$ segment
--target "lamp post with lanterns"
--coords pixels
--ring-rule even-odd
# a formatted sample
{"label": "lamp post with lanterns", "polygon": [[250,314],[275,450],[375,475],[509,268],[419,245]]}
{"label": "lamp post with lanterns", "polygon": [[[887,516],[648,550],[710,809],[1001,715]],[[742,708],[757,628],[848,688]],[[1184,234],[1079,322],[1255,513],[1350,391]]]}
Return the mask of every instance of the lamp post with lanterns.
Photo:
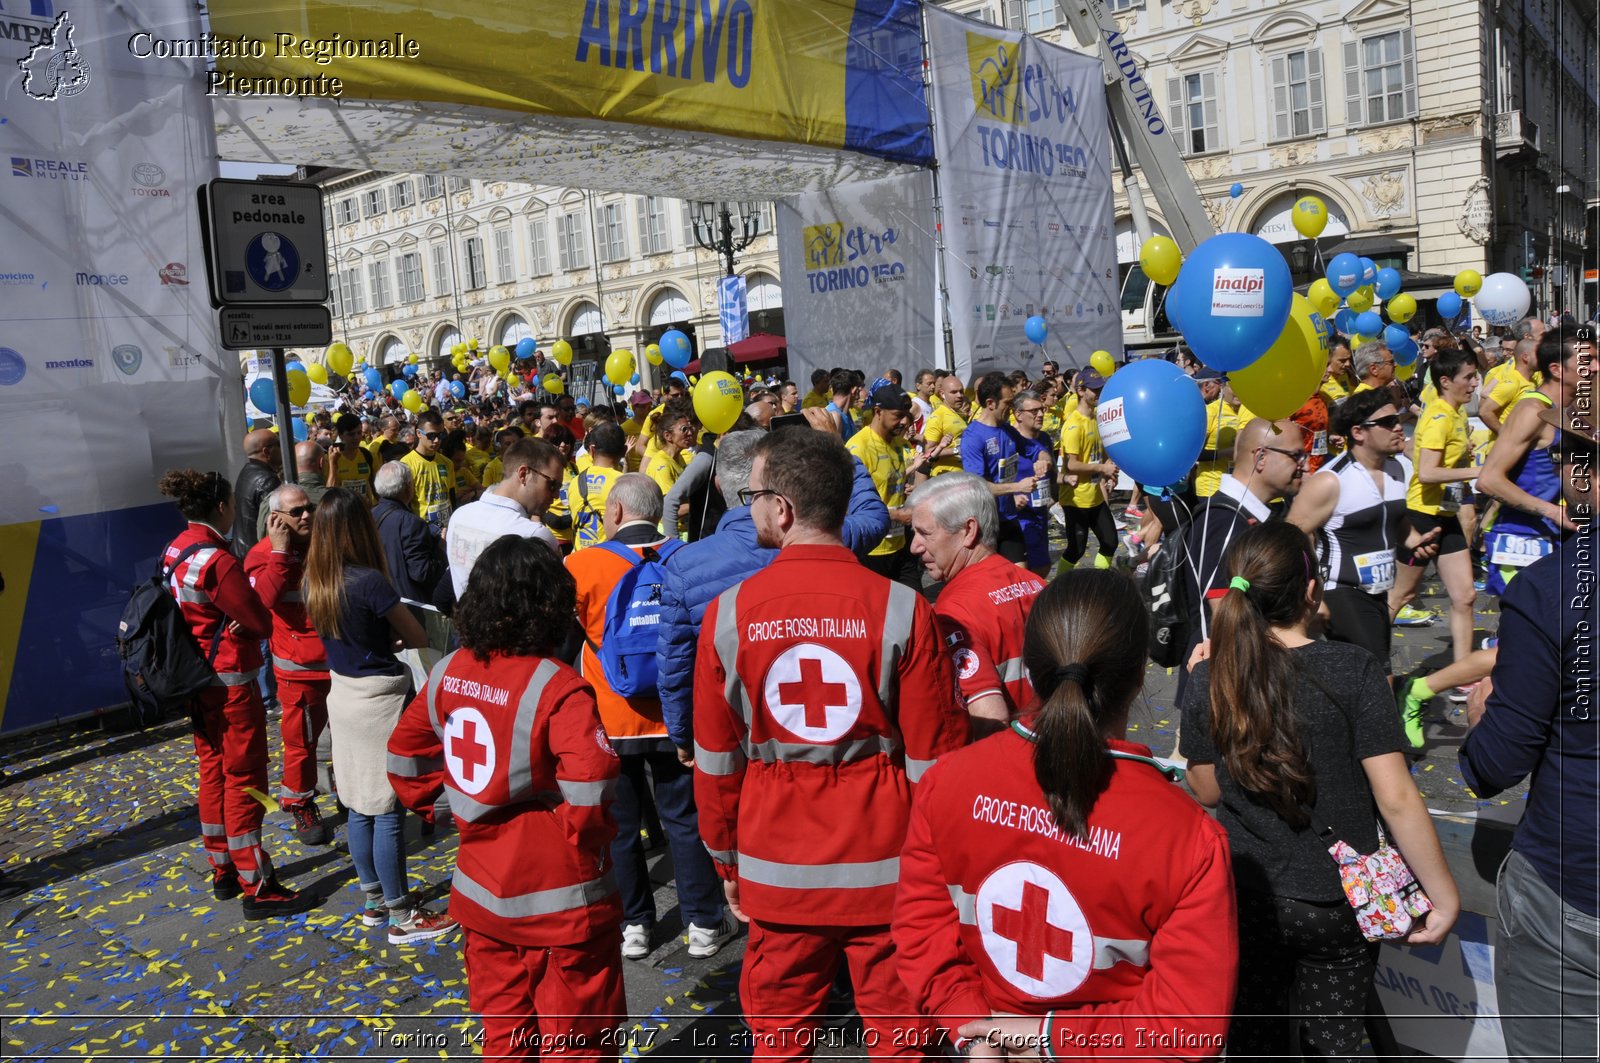
{"label": "lamp post with lanterns", "polygon": [[743,201],[733,204],[726,202],[694,201],[691,208],[694,239],[700,247],[723,257],[727,276],[736,276],[735,255],[744,250],[754,241],[760,230],[760,205],[751,201]]}

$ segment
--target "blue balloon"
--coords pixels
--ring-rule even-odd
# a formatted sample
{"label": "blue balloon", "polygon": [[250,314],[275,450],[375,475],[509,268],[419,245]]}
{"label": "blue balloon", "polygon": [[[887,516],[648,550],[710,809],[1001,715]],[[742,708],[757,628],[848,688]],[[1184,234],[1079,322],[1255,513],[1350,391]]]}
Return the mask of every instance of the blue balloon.
{"label": "blue balloon", "polygon": [[296,418],[293,422],[292,432],[294,439],[298,442],[305,442],[309,437],[309,429],[303,418]]}
{"label": "blue balloon", "polygon": [[1401,290],[1402,278],[1398,270],[1389,267],[1385,267],[1377,272],[1374,284],[1376,294],[1380,299],[1387,300],[1391,298]]}
{"label": "blue balloon", "polygon": [[[1241,369],[1253,363],[1276,342],[1289,318],[1293,284],[1287,261],[1277,249],[1260,237],[1242,233],[1223,233],[1205,240],[1191,252],[1180,273],[1178,290],[1169,295],[1169,304],[1176,295],[1185,340],[1204,364],[1224,372]],[[1145,477],[1135,477],[1154,483],[1159,481]]]}
{"label": "blue balloon", "polygon": [[251,382],[248,393],[251,402],[265,414],[272,415],[276,414],[276,396],[273,378],[262,376]]}
{"label": "blue balloon", "polygon": [[679,330],[673,329],[664,333],[658,342],[663,359],[675,369],[681,369],[691,361],[692,349],[689,339],[686,334]]}
{"label": "blue balloon", "polygon": [[1335,256],[1329,263],[1326,278],[1329,284],[1342,299],[1363,285],[1361,259],[1352,253],[1346,252]]}
{"label": "blue balloon", "polygon": [[1459,315],[1462,307],[1462,297],[1454,291],[1449,291],[1440,296],[1436,303],[1436,308],[1439,314],[1446,320],[1452,320]]}
{"label": "blue balloon", "polygon": [[1376,264],[1370,258],[1362,257],[1359,260],[1362,270],[1362,278],[1361,285],[1366,285],[1375,283],[1377,272]]}
{"label": "blue balloon", "polygon": [[458,399],[465,399],[467,392],[465,384],[460,381],[452,381],[449,386],[450,391],[454,398]]}
{"label": "blue balloon", "polygon": [[1385,327],[1382,334],[1383,343],[1392,351],[1410,341],[1409,331],[1401,325],[1392,324]]}
{"label": "blue balloon", "polygon": [[520,360],[532,359],[537,350],[537,344],[535,340],[530,337],[525,337],[517,342],[514,350],[516,358]]}
{"label": "blue balloon", "polygon": [[1229,192],[1230,196],[1236,199],[1242,196],[1245,190],[1242,183],[1236,182],[1231,185]]}
{"label": "blue balloon", "polygon": [[306,368],[304,363],[297,358],[286,362],[285,371],[297,370],[304,372]]}
{"label": "blue balloon", "polygon": [[1159,359],[1146,359],[1123,366],[1105,385],[1097,410],[1107,457],[1138,482],[1164,487],[1180,482],[1190,471],[1204,446],[1206,434],[1206,407],[1197,385],[1174,364]]}
{"label": "blue balloon", "polygon": [[613,388],[614,394],[620,397],[626,394],[627,388],[623,385],[614,385]]}
{"label": "blue balloon", "polygon": [[375,393],[383,390],[383,378],[381,373],[376,367],[368,367],[364,373],[364,380],[369,390]]}
{"label": "blue balloon", "polygon": [[1354,324],[1354,331],[1358,334],[1371,337],[1380,334],[1384,327],[1381,315],[1377,311],[1369,310],[1357,315]]}
{"label": "blue balloon", "polygon": [[1401,343],[1388,345],[1391,352],[1394,356],[1397,365],[1403,366],[1413,364],[1417,359],[1420,352],[1415,340],[1408,335]]}
{"label": "blue balloon", "polygon": [[1048,325],[1044,317],[1036,314],[1028,318],[1024,325],[1025,334],[1028,340],[1035,344],[1043,344],[1048,334]]}
{"label": "blue balloon", "polygon": [[630,383],[635,386],[638,386],[641,382],[641,375],[635,372],[630,379]]}
{"label": "blue balloon", "polygon": [[1333,321],[1336,328],[1340,333],[1347,336],[1352,335],[1356,332],[1355,326],[1357,315],[1354,311],[1347,307],[1342,307],[1335,313]]}
{"label": "blue balloon", "polygon": [[403,368],[402,372],[405,378],[410,379],[416,376],[417,370],[417,365],[407,363]]}
{"label": "blue balloon", "polygon": [[401,399],[405,393],[411,390],[409,385],[403,380],[396,380],[390,384],[389,388],[390,392],[395,399]]}

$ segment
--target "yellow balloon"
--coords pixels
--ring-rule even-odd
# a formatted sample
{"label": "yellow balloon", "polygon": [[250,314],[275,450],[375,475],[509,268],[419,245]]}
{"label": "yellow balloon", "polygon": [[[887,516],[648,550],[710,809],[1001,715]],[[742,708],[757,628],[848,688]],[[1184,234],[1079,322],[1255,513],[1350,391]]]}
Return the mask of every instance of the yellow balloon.
{"label": "yellow balloon", "polygon": [[401,404],[406,410],[413,412],[420,412],[423,405],[423,401],[421,396],[416,390],[408,390],[402,395]]}
{"label": "yellow balloon", "polygon": [[564,339],[559,339],[552,344],[550,351],[551,358],[560,365],[567,366],[571,363],[573,352],[570,343]]}
{"label": "yellow balloon", "polygon": [[564,381],[560,376],[552,374],[544,378],[543,382],[543,386],[546,391],[555,394],[562,394],[565,390]]}
{"label": "yellow balloon", "polygon": [[[1317,196],[1309,195],[1298,198],[1291,211],[1291,222],[1298,233],[1307,238],[1315,238],[1323,232],[1328,222],[1328,215],[1326,204]],[[1250,406],[1251,411],[1255,410],[1255,406]]]}
{"label": "yellow balloon", "polygon": [[1365,312],[1373,307],[1375,296],[1371,289],[1367,287],[1362,287],[1353,292],[1347,297],[1346,302],[1350,309],[1357,313]]}
{"label": "yellow balloon", "polygon": [[1296,412],[1319,387],[1327,364],[1328,353],[1323,344],[1315,309],[1306,297],[1294,294],[1288,322],[1277,341],[1259,358],[1244,369],[1229,372],[1228,379],[1236,397],[1256,415],[1272,420],[1281,420]]}
{"label": "yellow balloon", "polygon": [[306,372],[296,369],[287,372],[288,389],[291,406],[302,406],[309,400],[311,393],[311,382]]}
{"label": "yellow balloon", "polygon": [[631,352],[625,349],[620,349],[612,352],[607,358],[605,364],[605,376],[614,385],[623,385],[627,383],[635,372],[636,366],[635,359]]}
{"label": "yellow balloon", "polygon": [[510,353],[503,345],[496,345],[489,350],[488,357],[489,363],[496,372],[503,375],[508,371],[511,359]]}
{"label": "yellow balloon", "polygon": [[1387,305],[1387,311],[1392,322],[1399,324],[1407,323],[1415,314],[1418,307],[1415,300],[1411,295],[1402,292],[1391,298]]}
{"label": "yellow balloon", "polygon": [[1352,351],[1372,340],[1372,338],[1361,334],[1352,334],[1349,338]]}
{"label": "yellow balloon", "polygon": [[1090,366],[1107,379],[1113,375],[1116,369],[1114,358],[1109,352],[1102,350],[1097,350],[1090,357]]}
{"label": "yellow balloon", "polygon": [[1338,296],[1326,279],[1319,277],[1311,283],[1308,290],[1307,297],[1319,314],[1325,317],[1330,317],[1338,308],[1340,300]]}
{"label": "yellow balloon", "polygon": [[340,341],[332,344],[327,348],[325,356],[327,368],[333,373],[342,376],[349,376],[353,367],[354,361],[352,352],[348,345]]}
{"label": "yellow balloon", "polygon": [[1153,236],[1141,246],[1139,261],[1142,268],[1147,276],[1156,283],[1169,287],[1177,278],[1182,262],[1180,249],[1174,240],[1164,236]]}
{"label": "yellow balloon", "polygon": [[514,389],[520,386],[522,382],[520,377],[516,373],[511,373],[506,375],[505,379],[508,387]]}
{"label": "yellow balloon", "polygon": [[1474,296],[1482,289],[1483,279],[1479,272],[1471,269],[1466,269],[1457,273],[1454,279],[1454,289],[1456,293],[1464,298],[1470,298]]}
{"label": "yellow balloon", "polygon": [[693,402],[697,418],[707,431],[720,434],[732,427],[745,405],[743,392],[737,380],[729,373],[722,371],[714,371],[703,375],[693,388]]}
{"label": "yellow balloon", "polygon": [[329,379],[327,367],[321,363],[309,362],[306,367],[306,375],[312,383],[327,386]]}
{"label": "yellow balloon", "polygon": [[414,353],[408,355],[406,360],[408,364],[416,365],[420,358]]}
{"label": "yellow balloon", "polygon": [[664,361],[659,345],[653,343],[646,346],[644,352],[647,362],[653,366],[660,366]]}
{"label": "yellow balloon", "polygon": [[1417,362],[1413,362],[1405,365],[1397,365],[1395,371],[1396,378],[1403,381],[1411,379],[1415,374],[1417,366]]}
{"label": "yellow balloon", "polygon": [[467,348],[472,351],[478,351],[480,344],[478,338],[471,338],[467,343]]}

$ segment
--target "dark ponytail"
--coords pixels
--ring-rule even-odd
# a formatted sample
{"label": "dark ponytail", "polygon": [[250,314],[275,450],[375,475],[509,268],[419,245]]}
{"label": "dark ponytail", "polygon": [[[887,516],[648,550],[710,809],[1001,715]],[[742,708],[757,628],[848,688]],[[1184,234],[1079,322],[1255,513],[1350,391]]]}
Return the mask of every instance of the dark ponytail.
{"label": "dark ponytail", "polygon": [[1088,818],[1112,771],[1105,740],[1107,732],[1122,734],[1129,705],[1142,685],[1148,640],[1148,617],[1138,591],[1127,577],[1108,571],[1072,571],[1052,581],[1035,601],[1027,623],[1023,658],[1042,705],[1034,726],[1037,740],[1034,756],[1035,775],[1059,828],[1071,837],[1086,838]]}
{"label": "dark ponytail", "polygon": [[1293,826],[1304,826],[1308,820],[1301,806],[1316,802],[1315,778],[1298,735],[1294,708],[1298,686],[1297,669],[1289,650],[1271,636],[1270,627],[1290,625],[1302,619],[1308,606],[1306,589],[1317,576],[1304,533],[1286,522],[1270,522],[1250,529],[1235,539],[1224,560],[1232,583],[1214,609],[1211,627],[1212,653],[1209,666],[1209,706],[1213,742],[1231,778]]}

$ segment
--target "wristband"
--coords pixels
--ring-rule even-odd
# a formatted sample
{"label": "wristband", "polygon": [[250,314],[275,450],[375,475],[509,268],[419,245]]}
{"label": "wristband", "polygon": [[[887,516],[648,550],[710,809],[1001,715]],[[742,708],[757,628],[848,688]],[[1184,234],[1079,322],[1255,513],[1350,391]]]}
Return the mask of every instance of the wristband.
{"label": "wristband", "polygon": [[1053,1027],[1055,1015],[1055,1011],[1047,1011],[1042,1024],[1043,1038],[1043,1050],[1045,1058],[1052,1063],[1056,1063],[1057,1058],[1054,1046],[1054,1040]]}

